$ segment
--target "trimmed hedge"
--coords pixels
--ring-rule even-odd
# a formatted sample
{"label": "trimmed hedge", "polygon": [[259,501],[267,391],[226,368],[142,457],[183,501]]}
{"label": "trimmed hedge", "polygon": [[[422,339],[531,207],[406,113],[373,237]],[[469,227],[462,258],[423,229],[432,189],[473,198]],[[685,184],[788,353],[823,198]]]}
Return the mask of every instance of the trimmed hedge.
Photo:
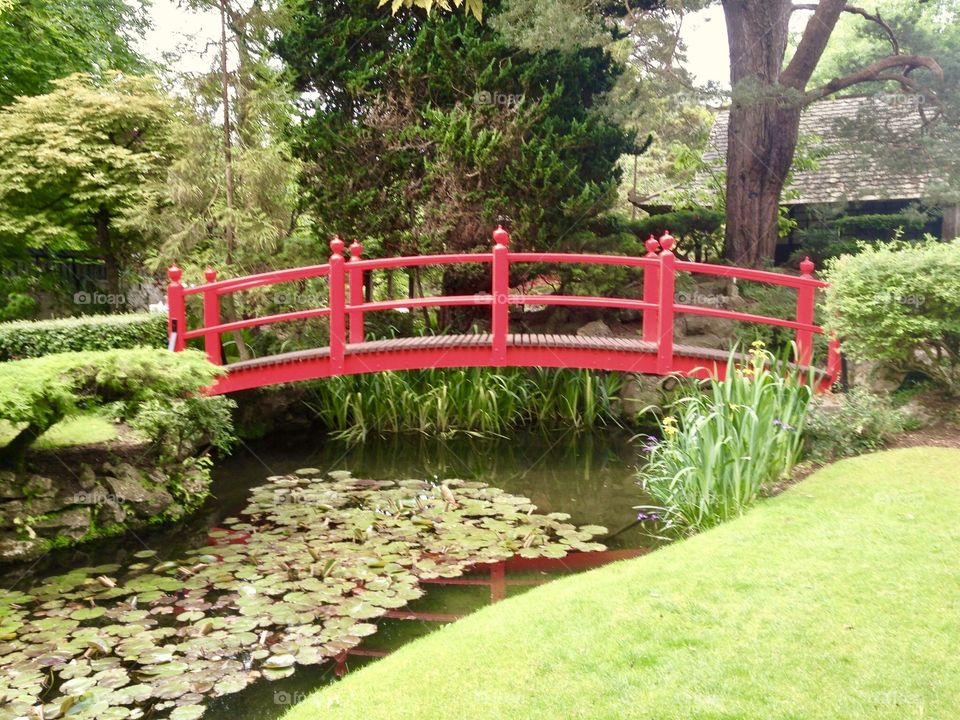
{"label": "trimmed hedge", "polygon": [[0,361],[24,359],[65,352],[93,351],[142,347],[165,348],[167,343],[167,318],[160,314],[130,314],[99,315],[40,321],[19,321],[0,323]]}

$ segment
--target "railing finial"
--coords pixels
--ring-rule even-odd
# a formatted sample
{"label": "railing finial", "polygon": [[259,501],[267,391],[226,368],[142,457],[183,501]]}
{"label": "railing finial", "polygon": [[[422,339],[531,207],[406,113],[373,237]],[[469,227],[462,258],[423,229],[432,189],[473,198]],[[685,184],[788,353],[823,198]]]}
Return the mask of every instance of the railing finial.
{"label": "railing finial", "polygon": [[509,233],[505,230],[501,224],[498,224],[497,229],[493,233],[493,240],[496,245],[508,246],[510,239]]}
{"label": "railing finial", "polygon": [[355,239],[351,244],[349,248],[350,253],[353,259],[359,260],[362,254],[362,245]]}
{"label": "railing finial", "polygon": [[335,235],[330,242],[329,246],[332,253],[337,256],[342,256],[345,245],[343,241],[339,235]]}
{"label": "railing finial", "polygon": [[217,275],[217,270],[210,266],[208,266],[203,274],[205,278],[208,283],[212,283],[216,281]]}
{"label": "railing finial", "polygon": [[179,283],[182,277],[183,271],[175,264],[168,268],[167,274],[170,281],[174,283]]}
{"label": "railing finial", "polygon": [[670,233],[668,229],[660,238],[659,243],[664,252],[670,252],[675,244],[675,239]]}
{"label": "railing finial", "polygon": [[645,242],[645,246],[648,252],[648,256],[656,255],[658,250],[661,248],[659,242],[652,233]]}
{"label": "railing finial", "polygon": [[815,268],[815,263],[807,255],[804,260],[800,264],[800,268],[801,272],[804,277],[812,277],[813,272]]}

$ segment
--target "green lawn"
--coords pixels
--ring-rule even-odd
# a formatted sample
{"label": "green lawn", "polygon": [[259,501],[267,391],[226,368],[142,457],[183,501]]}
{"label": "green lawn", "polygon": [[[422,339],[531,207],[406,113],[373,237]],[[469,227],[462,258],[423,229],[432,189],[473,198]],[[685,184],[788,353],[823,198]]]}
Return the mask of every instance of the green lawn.
{"label": "green lawn", "polygon": [[863,456],[828,467],[782,495],[761,504],[742,518],[644,557],[550,584],[486,609],[432,634],[316,693],[288,713],[287,720],[414,718],[535,718],[539,720],[575,718],[724,719],[960,719],[960,451],[922,448]]}
{"label": "green lawn", "polygon": [[[116,427],[112,421],[97,415],[83,415],[67,418],[55,425],[37,439],[34,448],[55,448],[104,442],[116,439],[118,435]],[[0,421],[0,446],[6,445],[16,434],[16,428],[7,421]]]}

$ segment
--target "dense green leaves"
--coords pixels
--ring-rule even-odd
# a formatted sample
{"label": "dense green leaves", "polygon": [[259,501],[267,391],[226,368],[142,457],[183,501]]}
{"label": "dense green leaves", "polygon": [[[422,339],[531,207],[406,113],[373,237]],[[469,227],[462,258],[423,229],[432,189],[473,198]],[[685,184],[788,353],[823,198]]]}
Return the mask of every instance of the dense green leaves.
{"label": "dense green leaves", "polygon": [[53,81],[74,72],[102,73],[111,69],[137,73],[146,70],[146,63],[131,46],[145,28],[145,3],[120,0],[60,0],[55,3],[44,0],[11,0],[0,7],[0,107],[10,104],[16,96],[42,94],[51,90]]}
{"label": "dense green leaves", "polygon": [[928,376],[953,393],[960,393],[960,241],[949,243],[930,242],[919,245],[897,243],[884,246],[863,246],[857,255],[840,257],[831,262],[826,277],[831,284],[826,297],[827,324],[843,341],[844,352],[853,359],[881,361],[902,372],[915,371]]}
{"label": "dense green leaves", "polygon": [[0,114],[0,251],[9,254],[31,247],[58,249],[92,249],[107,262],[109,293],[119,293],[121,268],[130,266],[143,248],[143,235],[138,224],[144,214],[161,199],[161,185],[172,157],[170,130],[176,121],[173,105],[155,79],[111,73],[100,79],[78,73],[54,82],[54,91],[37,97],[21,98]]}
{"label": "dense green leaves", "polygon": [[166,346],[166,316],[161,314],[119,314],[39,321],[22,321],[0,324],[0,361],[30,358],[71,351],[103,350],[142,347],[162,348]]}

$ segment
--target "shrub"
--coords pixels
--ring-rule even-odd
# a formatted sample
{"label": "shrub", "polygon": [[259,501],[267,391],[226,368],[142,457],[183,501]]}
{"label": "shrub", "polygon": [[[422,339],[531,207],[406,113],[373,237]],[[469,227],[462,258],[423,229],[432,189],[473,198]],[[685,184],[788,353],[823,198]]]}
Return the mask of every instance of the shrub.
{"label": "shrub", "polygon": [[787,475],[799,459],[806,413],[811,395],[810,385],[773,358],[758,341],[751,351],[746,365],[736,368],[732,354],[723,379],[713,379],[684,393],[671,407],[671,414],[660,422],[661,440],[647,435],[648,464],[640,470],[641,486],[660,504],[655,507],[641,506],[641,518],[653,510],[660,514],[667,532],[698,532],[739,515],[757,498],[763,486]]}
{"label": "shrub", "polygon": [[167,341],[166,316],[145,313],[92,316],[40,321],[18,321],[0,324],[0,361],[33,358],[57,353],[104,350],[142,347],[165,348]]}
{"label": "shrub", "polygon": [[236,405],[234,401],[221,396],[208,397],[194,396],[172,403],[155,399],[144,402],[138,409],[131,422],[132,426],[154,441],[157,456],[162,460],[182,460],[191,455],[198,446],[208,445],[223,451],[229,451],[236,441],[232,421],[232,412]]}
{"label": "shrub", "polygon": [[825,396],[816,398],[811,406],[806,425],[806,450],[808,457],[819,462],[828,462],[839,458],[858,455],[885,447],[897,434],[907,429],[910,420],[903,412],[895,409],[889,399],[875,394],[862,387],[855,387],[849,393],[838,396]]}
{"label": "shrub", "polygon": [[25,452],[40,435],[66,416],[114,402],[139,403],[152,401],[169,404],[209,385],[223,370],[209,363],[203,353],[192,351],[174,354],[164,350],[136,349],[64,353],[0,364],[0,418],[23,428],[0,452],[0,466],[22,467]]}
{"label": "shrub", "polygon": [[945,243],[931,241],[914,245],[898,243],[882,247],[863,246],[859,254],[837,258],[829,264],[826,276],[831,285],[826,295],[827,326],[842,339],[844,351],[852,359],[880,361],[900,373],[918,372],[932,379],[953,395],[960,392],[960,241]]}

